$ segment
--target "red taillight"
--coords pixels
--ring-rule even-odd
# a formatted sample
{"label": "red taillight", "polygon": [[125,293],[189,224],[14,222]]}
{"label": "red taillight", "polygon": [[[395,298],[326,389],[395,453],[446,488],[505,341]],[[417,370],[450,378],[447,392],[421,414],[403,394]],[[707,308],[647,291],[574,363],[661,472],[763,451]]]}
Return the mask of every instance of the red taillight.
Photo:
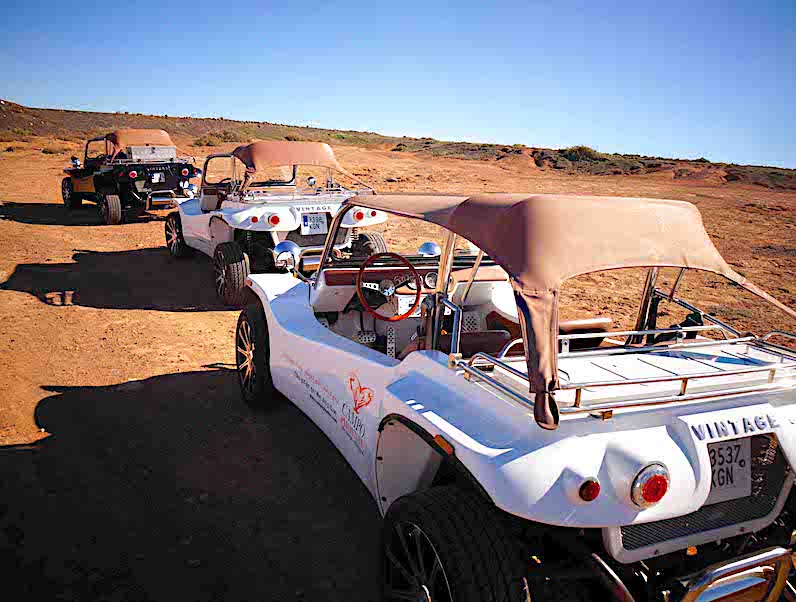
{"label": "red taillight", "polygon": [[269,225],[273,226],[277,226],[280,222],[280,219],[278,215],[274,214],[273,214],[268,217],[268,221]]}
{"label": "red taillight", "polygon": [[251,218],[251,222],[253,223],[257,223],[259,220],[260,219],[256,216],[252,216]]}
{"label": "red taillight", "polygon": [[579,495],[581,499],[587,502],[590,502],[597,498],[600,492],[600,485],[597,479],[587,479],[581,486],[579,490]]}
{"label": "red taillight", "polygon": [[652,506],[660,502],[667,492],[670,478],[668,471],[663,465],[655,463],[645,467],[638,475],[633,483],[631,492],[633,501],[639,506],[644,508]]}
{"label": "red taillight", "polygon": [[377,211],[373,210],[370,212],[370,216],[372,217],[376,217],[377,213]]}
{"label": "red taillight", "polygon": [[361,221],[365,216],[364,212],[361,210],[357,210],[354,214],[354,219],[357,221]]}
{"label": "red taillight", "polygon": [[130,178],[136,178],[138,174],[137,173],[136,171],[130,171],[128,175],[129,175]]}
{"label": "red taillight", "polygon": [[181,172],[182,176],[188,176],[190,172],[189,171],[187,168],[183,168]]}

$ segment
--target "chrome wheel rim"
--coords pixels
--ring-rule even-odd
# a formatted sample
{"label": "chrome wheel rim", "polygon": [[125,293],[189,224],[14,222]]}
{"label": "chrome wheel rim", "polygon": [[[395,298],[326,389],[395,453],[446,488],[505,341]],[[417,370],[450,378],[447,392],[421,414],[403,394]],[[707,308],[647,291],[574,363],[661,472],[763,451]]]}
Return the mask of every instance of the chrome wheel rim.
{"label": "chrome wheel rim", "polygon": [[62,196],[64,204],[67,205],[69,204],[71,197],[71,193],[69,184],[69,180],[64,180],[62,183]]}
{"label": "chrome wheel rim", "polygon": [[226,266],[220,253],[216,253],[214,262],[215,282],[218,295],[223,298],[224,297],[226,273]]}
{"label": "chrome wheel rim", "polygon": [[247,393],[252,393],[254,388],[256,372],[256,367],[254,361],[255,346],[252,334],[251,326],[247,320],[243,320],[238,327],[236,339],[236,360],[241,387]]}
{"label": "chrome wheel rim", "polygon": [[395,524],[386,544],[385,551],[385,600],[410,600],[416,602],[453,602],[453,597],[450,585],[438,552],[430,539],[420,527],[413,523],[401,522]]}
{"label": "chrome wheel rim", "polygon": [[179,233],[176,225],[174,219],[169,219],[166,223],[166,239],[167,245],[170,251],[174,254],[176,254],[179,243]]}

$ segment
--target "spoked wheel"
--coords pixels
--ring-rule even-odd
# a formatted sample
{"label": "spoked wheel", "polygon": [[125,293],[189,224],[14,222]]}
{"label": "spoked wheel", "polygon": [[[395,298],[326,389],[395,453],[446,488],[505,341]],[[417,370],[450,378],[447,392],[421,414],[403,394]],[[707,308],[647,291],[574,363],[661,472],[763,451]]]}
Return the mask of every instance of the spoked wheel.
{"label": "spoked wheel", "polygon": [[99,204],[100,214],[102,222],[107,225],[112,225],[119,224],[122,220],[122,210],[120,197],[117,195],[109,195],[100,196]]}
{"label": "spoked wheel", "polygon": [[193,250],[184,240],[179,212],[173,212],[167,216],[165,223],[165,236],[166,244],[171,254],[175,257],[185,257],[191,254]]}
{"label": "spoked wheel", "polygon": [[495,507],[475,494],[455,486],[441,486],[414,493],[400,498],[391,505],[384,520],[384,558],[385,600],[412,600],[420,602],[454,602],[475,600],[494,602],[530,602],[530,594],[522,550]]}
{"label": "spoked wheel", "polygon": [[75,193],[71,178],[67,177],[62,180],[62,197],[63,203],[67,209],[73,209],[82,206],[82,198],[79,193]]}
{"label": "spoked wheel", "polygon": [[453,595],[448,577],[436,548],[422,528],[412,522],[397,522],[394,526],[389,542],[385,544],[386,568],[385,599],[390,600],[409,600],[427,602],[453,602]]}
{"label": "spoked wheel", "polygon": [[250,272],[249,258],[237,242],[227,242],[217,245],[214,255],[214,271],[216,290],[219,297],[227,305],[239,305],[243,303],[245,296],[245,282]]}
{"label": "spoked wheel", "polygon": [[236,364],[242,399],[249,405],[255,407],[262,407],[273,403],[275,392],[270,370],[270,349],[268,331],[262,306],[258,304],[253,304],[246,307],[240,314],[236,330]]}

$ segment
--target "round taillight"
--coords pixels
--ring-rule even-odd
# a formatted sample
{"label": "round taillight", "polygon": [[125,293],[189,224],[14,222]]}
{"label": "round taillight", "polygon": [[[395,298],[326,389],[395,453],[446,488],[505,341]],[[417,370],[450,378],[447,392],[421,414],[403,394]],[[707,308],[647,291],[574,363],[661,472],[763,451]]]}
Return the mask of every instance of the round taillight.
{"label": "round taillight", "polygon": [[354,218],[356,221],[360,221],[364,219],[365,215],[363,211],[361,210],[357,210],[354,214]]}
{"label": "round taillight", "polygon": [[130,178],[136,178],[138,174],[137,173],[136,171],[130,171],[128,175],[129,175]]}
{"label": "round taillight", "polygon": [[257,223],[259,220],[260,219],[256,216],[252,216],[251,218],[251,222],[253,223]]}
{"label": "round taillight", "polygon": [[370,212],[370,216],[372,217],[376,217],[377,213],[377,211],[373,210]]}
{"label": "round taillight", "polygon": [[183,168],[181,172],[182,176],[188,176],[190,172],[189,171],[187,168]]}
{"label": "round taillight", "polygon": [[599,481],[595,478],[590,478],[583,482],[579,490],[579,496],[583,501],[590,502],[597,498],[600,493],[600,486]]}
{"label": "round taillight", "polygon": [[280,222],[280,218],[277,214],[273,214],[268,217],[268,223],[272,226],[277,226]]}
{"label": "round taillight", "polygon": [[633,483],[631,492],[634,503],[643,508],[648,508],[660,502],[667,492],[670,478],[668,471],[664,465],[655,463],[648,466],[640,471]]}

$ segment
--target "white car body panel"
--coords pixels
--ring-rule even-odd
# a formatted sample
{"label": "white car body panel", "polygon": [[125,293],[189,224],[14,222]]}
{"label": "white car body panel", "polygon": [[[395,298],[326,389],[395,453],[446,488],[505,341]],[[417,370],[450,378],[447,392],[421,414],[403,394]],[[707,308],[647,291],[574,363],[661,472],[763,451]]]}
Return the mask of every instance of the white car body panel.
{"label": "white car body panel", "polygon": [[[212,256],[218,243],[234,240],[234,230],[246,230],[260,232],[286,233],[299,229],[303,213],[329,213],[333,216],[338,212],[344,200],[355,194],[354,191],[299,195],[256,195],[257,190],[248,192],[242,201],[235,193],[222,203],[219,209],[211,211],[202,211],[200,198],[188,199],[178,204],[185,242],[191,247]],[[356,223],[350,216],[342,225],[347,228],[371,226],[386,221],[386,215],[382,212],[377,212],[376,216],[367,215]],[[279,215],[279,223],[276,227],[269,224],[268,218],[272,215]]]}
{"label": "white car body panel", "polygon": [[[786,479],[777,510],[766,518],[687,538],[689,543],[676,540],[630,553],[622,548],[618,527],[685,515],[702,507],[712,486],[707,443],[740,436],[730,431],[728,436],[706,436],[704,425],[719,422],[752,426],[744,434],[775,433],[788,463],[796,462],[796,381],[780,391],[731,396],[709,400],[614,410],[611,420],[599,420],[587,414],[562,415],[558,430],[547,431],[536,425],[531,411],[483,384],[466,379],[448,367],[448,356],[438,351],[414,351],[401,362],[329,331],[315,318],[310,301],[310,285],[289,275],[251,275],[251,287],[263,301],[269,329],[272,372],[275,386],[310,417],[344,455],[385,513],[396,497],[415,488],[428,457],[415,449],[407,454],[421,465],[418,471],[391,471],[390,478],[406,481],[379,484],[379,426],[387,416],[400,416],[431,436],[440,435],[455,448],[455,455],[500,509],[531,521],[569,527],[602,528],[607,549],[622,563],[705,542],[764,527],[777,516],[794,480],[792,474]],[[635,505],[630,496],[632,482],[643,467],[654,462],[665,464],[671,476],[669,490],[661,503],[645,510]],[[623,371],[616,380],[645,376],[655,366],[638,365],[632,355],[608,358]],[[560,361],[567,377],[578,380],[595,365],[582,358]],[[584,479],[598,477],[602,493],[591,503],[579,499],[578,490]],[[711,356],[718,371],[727,344],[717,341],[715,347],[702,348],[700,352]],[[679,383],[625,386],[621,393],[630,400],[639,393],[632,387],[672,387]],[[694,358],[661,354],[662,362],[675,361],[687,371]],[[589,395],[619,399],[617,388],[607,387]],[[750,351],[748,361],[773,361],[762,352]],[[735,382],[767,377],[765,373],[726,378]],[[719,378],[699,386],[720,388],[728,383]],[[566,406],[568,391],[558,391],[555,397]],[[507,298],[496,304],[510,312]],[[368,389],[373,400],[362,399]]]}

